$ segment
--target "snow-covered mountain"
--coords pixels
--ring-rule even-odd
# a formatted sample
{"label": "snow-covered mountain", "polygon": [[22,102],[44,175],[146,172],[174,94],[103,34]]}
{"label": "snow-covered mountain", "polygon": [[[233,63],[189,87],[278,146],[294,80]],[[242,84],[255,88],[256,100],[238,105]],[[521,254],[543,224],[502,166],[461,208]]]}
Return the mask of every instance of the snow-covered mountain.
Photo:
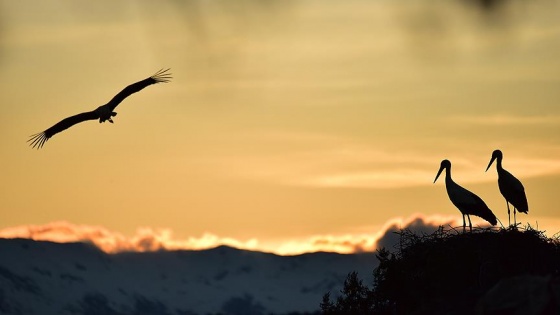
{"label": "snow-covered mountain", "polygon": [[41,242],[25,239],[0,239],[0,314],[118,314],[122,315],[135,314],[181,315],[202,314],[279,314],[312,312],[318,311],[322,296],[329,291],[335,296],[339,293],[347,274],[352,271],[357,271],[367,284],[371,284],[373,270],[377,263],[374,253],[344,255],[332,253],[315,253],[292,256],[282,256],[266,253],[241,250],[223,246],[212,249],[199,251],[163,251],[159,252],[106,254],[90,244]]}

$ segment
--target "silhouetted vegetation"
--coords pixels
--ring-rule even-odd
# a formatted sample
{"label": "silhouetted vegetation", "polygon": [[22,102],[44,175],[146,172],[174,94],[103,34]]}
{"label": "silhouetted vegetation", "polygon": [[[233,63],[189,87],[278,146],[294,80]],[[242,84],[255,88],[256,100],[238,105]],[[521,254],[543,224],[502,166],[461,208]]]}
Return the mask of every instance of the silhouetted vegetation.
{"label": "silhouetted vegetation", "polygon": [[558,314],[560,310],[560,241],[556,238],[548,238],[543,233],[528,226],[520,231],[515,228],[503,229],[478,229],[470,233],[461,233],[456,230],[440,228],[431,235],[418,235],[408,230],[400,230],[400,243],[393,252],[385,248],[378,250],[379,265],[374,271],[374,282],[371,288],[363,284],[355,272],[349,274],[340,295],[333,302],[330,293],[325,294],[320,305],[323,314],[511,314],[513,310],[527,310],[534,314]]}

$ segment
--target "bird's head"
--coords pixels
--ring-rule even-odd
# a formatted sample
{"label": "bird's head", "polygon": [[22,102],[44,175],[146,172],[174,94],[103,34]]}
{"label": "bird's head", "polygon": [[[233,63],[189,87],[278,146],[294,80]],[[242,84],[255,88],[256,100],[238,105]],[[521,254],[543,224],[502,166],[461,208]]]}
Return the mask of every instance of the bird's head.
{"label": "bird's head", "polygon": [[445,169],[449,170],[451,166],[451,162],[448,160],[446,159],[442,161],[440,165],[440,168],[434,180],[434,184],[435,183],[444,169]]}
{"label": "bird's head", "polygon": [[488,170],[494,161],[494,160],[498,160],[498,164],[499,162],[500,164],[503,157],[503,156],[502,152],[499,150],[494,150],[492,154],[491,160],[490,161],[486,169],[487,172]]}

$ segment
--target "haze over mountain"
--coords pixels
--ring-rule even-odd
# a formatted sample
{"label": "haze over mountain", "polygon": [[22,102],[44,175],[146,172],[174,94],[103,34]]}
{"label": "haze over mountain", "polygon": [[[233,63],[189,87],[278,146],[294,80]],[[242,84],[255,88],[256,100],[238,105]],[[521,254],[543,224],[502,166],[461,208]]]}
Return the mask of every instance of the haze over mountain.
{"label": "haze over mountain", "polygon": [[322,295],[328,291],[339,292],[348,272],[354,270],[367,277],[376,265],[374,253],[345,255],[332,253],[318,253],[295,256],[279,256],[272,254],[240,250],[224,246],[202,251],[166,251],[143,253],[106,254],[93,246],[81,243],[71,243],[61,244],[20,239],[1,239],[0,244],[2,259],[0,266],[0,314],[84,314],[105,312],[105,314],[199,314],[216,313],[237,314],[244,309],[250,309],[258,314],[316,311]]}
{"label": "haze over mountain", "polygon": [[[368,283],[372,282],[372,273],[378,262],[373,252],[346,254],[320,252],[293,256],[284,256],[254,251],[241,250],[226,246],[197,251],[188,250],[172,251],[106,253],[89,243],[57,243],[24,239],[0,239],[0,310],[5,314],[202,314],[212,313],[237,314],[283,314],[291,312],[313,312],[318,310],[322,295],[329,291],[334,296],[338,295],[349,272],[356,271]],[[398,226],[386,230],[378,243],[391,249],[398,241],[394,233]],[[420,232],[431,232],[437,227],[418,218],[405,227]]]}

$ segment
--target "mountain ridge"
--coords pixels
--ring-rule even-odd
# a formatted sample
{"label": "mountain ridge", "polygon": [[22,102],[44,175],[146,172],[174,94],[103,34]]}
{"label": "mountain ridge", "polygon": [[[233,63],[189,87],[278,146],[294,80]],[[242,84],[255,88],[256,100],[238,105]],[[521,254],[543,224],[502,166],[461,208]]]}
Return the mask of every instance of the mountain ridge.
{"label": "mountain ridge", "polygon": [[320,298],[327,291],[338,293],[348,272],[357,271],[363,276],[372,278],[372,272],[377,263],[374,253],[346,254],[323,252],[286,256],[256,251],[249,251],[223,245],[203,250],[176,250],[170,251],[105,253],[91,243],[61,243],[23,239],[0,239],[0,314],[84,314],[89,313],[126,314],[265,314],[310,313],[318,311]]}

